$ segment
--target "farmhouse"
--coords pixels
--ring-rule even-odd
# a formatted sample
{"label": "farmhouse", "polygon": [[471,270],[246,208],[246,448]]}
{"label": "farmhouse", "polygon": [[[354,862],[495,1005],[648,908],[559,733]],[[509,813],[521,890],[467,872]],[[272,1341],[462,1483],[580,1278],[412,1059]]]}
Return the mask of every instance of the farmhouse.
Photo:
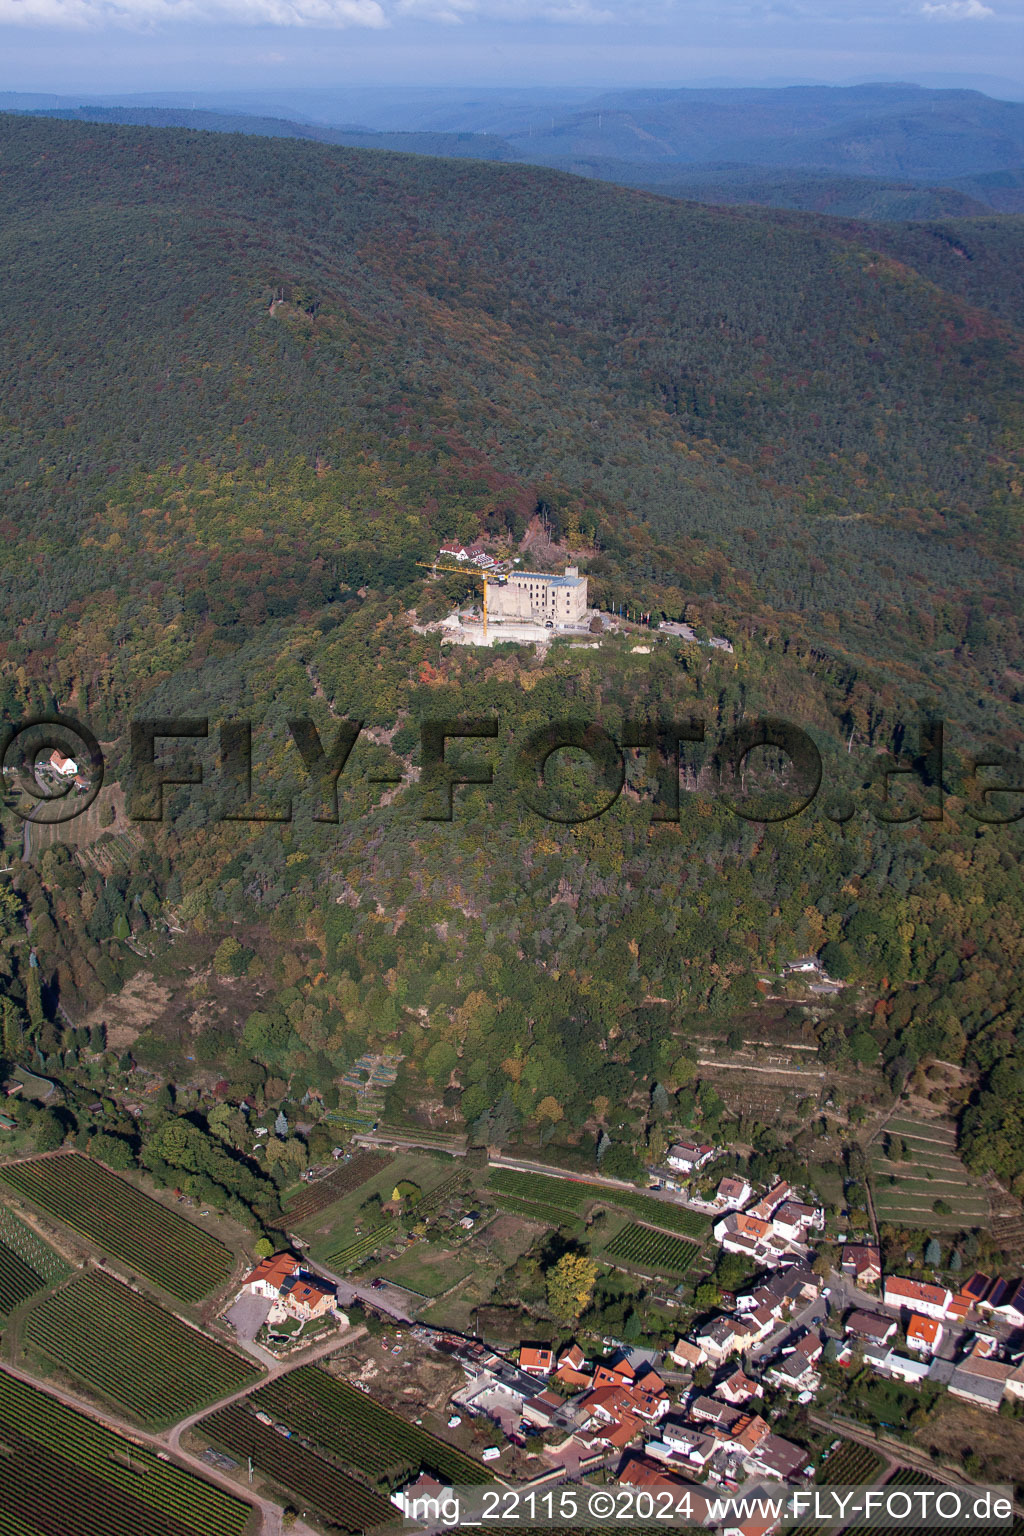
{"label": "farmhouse", "polygon": [[282,1252],[262,1259],[243,1281],[243,1288],[252,1294],[276,1301],[280,1296],[282,1287],[289,1278],[300,1271],[302,1263],[290,1253]]}
{"label": "farmhouse", "polygon": [[[337,1295],[335,1288],[322,1280],[301,1271],[286,1278],[281,1285],[279,1296],[279,1304],[288,1315],[307,1321],[324,1316],[336,1309]],[[274,1321],[273,1310],[268,1321]]]}

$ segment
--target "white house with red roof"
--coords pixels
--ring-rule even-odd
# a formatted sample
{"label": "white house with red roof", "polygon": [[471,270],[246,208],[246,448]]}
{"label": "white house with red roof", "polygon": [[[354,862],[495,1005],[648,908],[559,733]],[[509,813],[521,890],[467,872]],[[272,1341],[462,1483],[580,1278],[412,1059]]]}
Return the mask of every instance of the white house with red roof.
{"label": "white house with red roof", "polygon": [[953,1296],[948,1288],[897,1276],[888,1276],[885,1281],[883,1297],[885,1306],[904,1309],[940,1320],[945,1319]]}
{"label": "white house with red roof", "polygon": [[282,1287],[287,1280],[301,1270],[301,1262],[290,1253],[281,1252],[262,1259],[242,1282],[243,1288],[251,1294],[275,1301],[279,1298]]}

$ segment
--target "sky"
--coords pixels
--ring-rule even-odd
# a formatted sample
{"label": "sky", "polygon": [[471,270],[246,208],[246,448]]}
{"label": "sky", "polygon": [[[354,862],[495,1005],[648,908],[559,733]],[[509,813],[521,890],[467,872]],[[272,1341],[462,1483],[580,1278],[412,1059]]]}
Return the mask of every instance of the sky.
{"label": "sky", "polygon": [[903,79],[930,85],[969,85],[997,96],[1024,98],[1024,0],[0,0],[0,91],[102,94],[342,87],[359,85],[550,86],[849,83],[872,79]]}

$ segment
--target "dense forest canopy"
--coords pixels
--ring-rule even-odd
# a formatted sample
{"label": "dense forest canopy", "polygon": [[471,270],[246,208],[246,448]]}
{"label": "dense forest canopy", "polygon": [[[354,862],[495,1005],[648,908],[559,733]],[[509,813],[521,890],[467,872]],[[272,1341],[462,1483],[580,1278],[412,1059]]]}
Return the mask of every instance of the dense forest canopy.
{"label": "dense forest canopy", "polygon": [[[6,314],[0,350],[0,455],[4,483],[0,703],[6,721],[55,706],[82,717],[105,743],[111,784],[125,789],[129,720],[178,715],[209,718],[205,786],[167,789],[165,821],[136,828],[129,866],[100,865],[53,846],[22,861],[22,826],[8,815],[0,981],[9,1002],[8,1056],[29,1036],[44,1059],[69,1049],[64,1024],[153,959],[217,940],[218,975],[260,983],[234,1027],[136,1044],[137,1056],[176,1076],[196,1054],[241,1092],[329,1085],[369,1044],[403,1054],[403,1085],[434,1091],[466,1125],[513,1132],[553,1099],[569,1130],[658,1080],[685,1088],[698,1039],[758,1003],[758,976],[807,950],[861,989],[868,1006],[828,1047],[876,1060],[893,1090],[929,1055],[965,1065],[977,1087],[963,1130],[969,1155],[1010,1182],[1024,1175],[1019,1141],[994,1134],[993,1096],[1019,1092],[1024,1063],[1019,979],[1024,940],[1018,825],[985,826],[965,812],[970,754],[1020,748],[1024,673],[1021,637],[1021,220],[1004,218],[876,227],[800,214],[705,208],[546,171],[260,138],[5,117],[0,132],[0,245]],[[626,793],[600,819],[544,824],[518,798],[510,765],[531,731],[568,715],[605,724],[700,716],[712,745],[741,720],[767,714],[801,724],[821,751],[828,793],[799,817],[767,826],[735,816],[690,763],[679,823],[652,824],[644,755],[630,755]],[[574,648],[446,649],[425,625],[468,589],[417,568],[451,534],[515,551],[537,526],[588,574],[593,603],[687,621],[732,639],[732,652],[672,639],[636,655],[628,636]],[[421,721],[469,716],[500,721],[499,755],[472,741],[450,755],[495,763],[494,782],[460,789],[452,823],[422,820]],[[945,820],[879,821],[878,755],[914,744],[923,718],[946,718]],[[326,743],[343,718],[365,723],[340,784],[338,824],[311,821],[288,718],[313,717]],[[295,821],[223,821],[213,788],[219,721],[252,720],[254,793],[272,806],[295,796]],[[723,1114],[706,1092],[693,1114]]]}

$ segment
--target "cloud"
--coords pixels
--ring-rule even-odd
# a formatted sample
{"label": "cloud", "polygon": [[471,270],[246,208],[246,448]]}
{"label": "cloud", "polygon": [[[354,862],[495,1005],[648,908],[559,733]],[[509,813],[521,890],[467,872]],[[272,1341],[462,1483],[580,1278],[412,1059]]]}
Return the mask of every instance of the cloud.
{"label": "cloud", "polygon": [[331,29],[354,27],[386,28],[388,20],[380,0],[0,0],[0,26],[56,27],[76,30],[114,28],[149,30],[166,23],[215,24]]}
{"label": "cloud", "polygon": [[920,14],[937,19],[956,20],[985,19],[994,15],[993,9],[978,0],[925,0],[920,7]]}

